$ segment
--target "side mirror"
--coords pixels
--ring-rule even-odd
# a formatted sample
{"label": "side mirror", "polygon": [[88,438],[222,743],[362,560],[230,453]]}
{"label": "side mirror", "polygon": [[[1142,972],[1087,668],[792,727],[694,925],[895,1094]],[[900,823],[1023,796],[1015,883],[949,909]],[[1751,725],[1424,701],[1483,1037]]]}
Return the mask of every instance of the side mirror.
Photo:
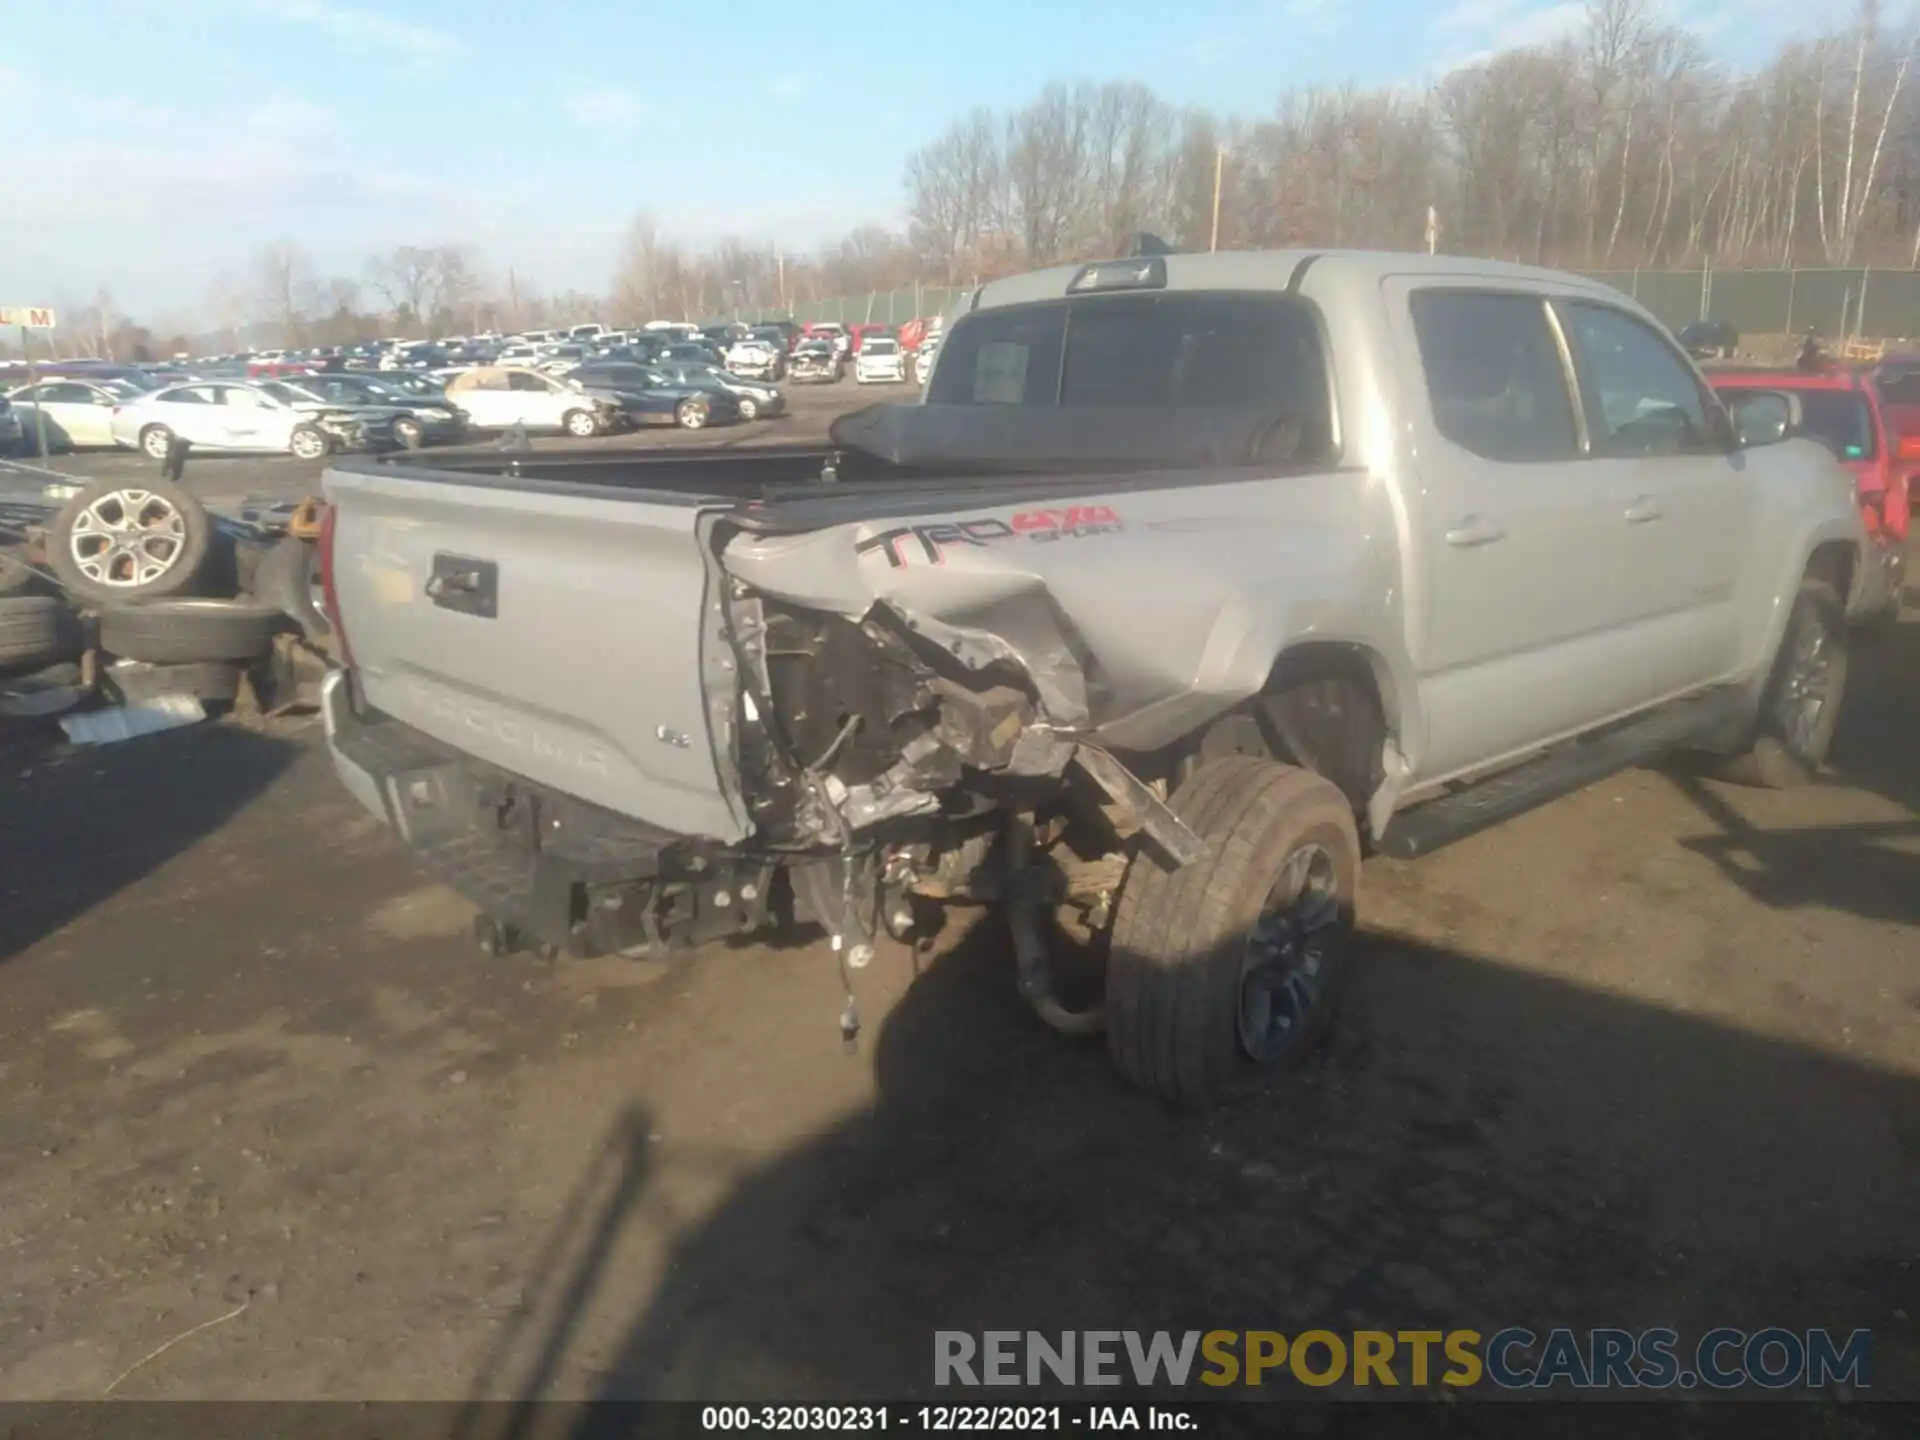
{"label": "side mirror", "polygon": [[1799,397],[1789,391],[1751,390],[1730,396],[1728,406],[1737,445],[1742,448],[1778,443],[1800,432],[1802,425],[1802,411]]}

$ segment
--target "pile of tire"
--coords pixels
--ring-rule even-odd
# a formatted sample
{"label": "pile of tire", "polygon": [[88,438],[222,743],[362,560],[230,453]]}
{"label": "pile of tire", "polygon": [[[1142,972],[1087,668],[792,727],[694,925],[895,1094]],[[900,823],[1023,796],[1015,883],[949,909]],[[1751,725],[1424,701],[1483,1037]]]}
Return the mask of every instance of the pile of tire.
{"label": "pile of tire", "polygon": [[258,557],[237,555],[199,500],[181,484],[163,478],[96,481],[72,496],[44,530],[42,568],[0,555],[0,716],[27,717],[56,714],[95,699],[109,705],[132,705],[169,696],[187,696],[219,709],[236,700],[246,669],[271,653],[277,634],[299,628],[283,606],[237,592]]}

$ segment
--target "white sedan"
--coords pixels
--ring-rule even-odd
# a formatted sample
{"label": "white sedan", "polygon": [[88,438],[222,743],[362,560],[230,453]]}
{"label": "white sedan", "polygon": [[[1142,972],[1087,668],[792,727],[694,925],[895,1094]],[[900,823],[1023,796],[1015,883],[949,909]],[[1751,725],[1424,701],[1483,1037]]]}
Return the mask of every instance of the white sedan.
{"label": "white sedan", "polygon": [[111,422],[119,407],[133,402],[142,392],[118,381],[97,382],[61,377],[18,388],[6,395],[20,418],[28,445],[38,449],[39,417],[44,415],[47,449],[113,448],[116,444]]}
{"label": "white sedan", "polygon": [[857,383],[903,383],[907,380],[906,358],[897,340],[869,335],[855,356],[855,378]]}
{"label": "white sedan", "polygon": [[322,459],[333,448],[330,436],[312,417],[280,402],[254,385],[236,382],[200,382],[162,389],[123,405],[112,415],[111,428],[115,443],[136,447],[155,459],[164,458],[176,434],[199,448],[228,451],[285,452],[304,460]]}

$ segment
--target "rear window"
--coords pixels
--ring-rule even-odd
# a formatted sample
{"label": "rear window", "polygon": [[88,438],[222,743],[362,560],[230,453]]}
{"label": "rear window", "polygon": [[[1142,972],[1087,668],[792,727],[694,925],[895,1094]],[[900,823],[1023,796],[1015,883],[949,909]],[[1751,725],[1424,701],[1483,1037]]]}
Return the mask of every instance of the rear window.
{"label": "rear window", "polygon": [[1325,362],[1314,317],[1302,302],[1268,293],[1165,292],[1146,295],[1093,296],[976,312],[961,318],[946,337],[928,398],[932,404],[1053,408],[1115,407],[1180,409],[1223,407],[1269,410],[1295,419],[1324,440],[1331,432]]}

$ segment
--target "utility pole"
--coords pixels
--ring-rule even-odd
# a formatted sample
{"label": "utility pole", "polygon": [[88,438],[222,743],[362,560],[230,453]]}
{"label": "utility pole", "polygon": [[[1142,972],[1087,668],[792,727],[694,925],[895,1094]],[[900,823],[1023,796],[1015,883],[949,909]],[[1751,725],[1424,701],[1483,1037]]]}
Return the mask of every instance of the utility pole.
{"label": "utility pole", "polygon": [[1216,163],[1213,192],[1211,232],[1209,251],[1217,251],[1218,245],[1224,163],[1226,149],[1223,145],[1216,148]]}
{"label": "utility pole", "polygon": [[1436,206],[1430,205],[1427,208],[1425,236],[1429,256],[1436,253],[1440,229],[1438,213]]}
{"label": "utility pole", "polygon": [[511,266],[508,273],[510,328],[517,334],[520,329],[520,309],[515,271]]}
{"label": "utility pole", "polygon": [[776,254],[780,312],[783,317],[787,315],[789,311],[784,276],[784,252],[777,249]]}

